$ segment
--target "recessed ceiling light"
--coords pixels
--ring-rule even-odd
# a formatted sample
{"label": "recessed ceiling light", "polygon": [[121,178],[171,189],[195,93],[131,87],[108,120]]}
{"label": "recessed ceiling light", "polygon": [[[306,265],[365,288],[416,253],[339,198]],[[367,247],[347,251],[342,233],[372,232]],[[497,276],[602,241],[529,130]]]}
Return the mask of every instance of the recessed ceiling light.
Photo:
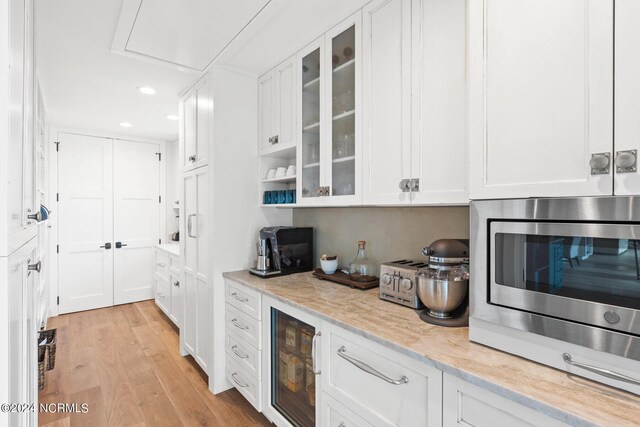
{"label": "recessed ceiling light", "polygon": [[177,115],[171,114],[169,115],[168,115],[165,117],[169,120],[173,120],[174,121],[179,120],[179,117]]}
{"label": "recessed ceiling light", "polygon": [[138,90],[141,93],[147,95],[152,95],[156,94],[156,92],[153,88],[146,86],[142,86],[144,87],[139,87]]}
{"label": "recessed ceiling light", "polygon": [[132,127],[132,124],[128,122],[123,122],[119,124],[122,127],[128,128]]}

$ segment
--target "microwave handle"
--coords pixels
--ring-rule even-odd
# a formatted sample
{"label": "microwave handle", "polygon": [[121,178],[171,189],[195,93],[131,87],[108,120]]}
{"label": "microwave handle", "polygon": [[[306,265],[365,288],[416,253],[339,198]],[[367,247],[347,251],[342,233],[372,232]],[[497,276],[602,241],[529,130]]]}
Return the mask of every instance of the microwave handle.
{"label": "microwave handle", "polygon": [[603,376],[612,379],[636,385],[640,385],[640,380],[635,379],[631,377],[606,369],[573,361],[571,355],[567,353],[563,353],[562,357],[564,361],[568,364]]}

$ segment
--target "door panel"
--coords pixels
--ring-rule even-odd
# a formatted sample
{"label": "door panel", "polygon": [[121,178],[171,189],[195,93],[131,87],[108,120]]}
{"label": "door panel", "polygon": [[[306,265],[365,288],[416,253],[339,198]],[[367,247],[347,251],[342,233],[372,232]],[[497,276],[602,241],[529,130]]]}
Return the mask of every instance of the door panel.
{"label": "door panel", "polygon": [[211,95],[211,86],[208,80],[204,80],[196,90],[196,154],[196,161],[193,166],[197,168],[207,165],[208,160],[208,148],[211,130],[211,122],[213,103]]}
{"label": "door panel", "polygon": [[181,153],[183,170],[189,170],[193,168],[196,154],[195,107],[196,99],[194,94],[191,93],[181,101],[182,121],[182,130],[181,134],[182,144],[180,144],[183,153]]}
{"label": "door panel", "polygon": [[113,220],[112,139],[59,133],[60,149],[58,156],[58,179],[59,197],[58,238],[60,250],[59,257],[59,279],[60,313],[86,310],[113,305],[113,249],[99,248],[108,242],[113,243]]}
{"label": "door panel", "polygon": [[120,249],[114,243],[114,304],[121,304],[153,298],[154,281],[153,276],[153,266],[154,246],[160,237],[159,209],[160,179],[159,144],[143,143],[117,140],[113,142],[114,158],[114,240],[123,244]]}
{"label": "door panel", "polygon": [[611,153],[613,142],[613,2],[609,0],[488,0],[469,3],[469,53],[470,68],[469,117],[471,153],[471,186],[472,198],[486,198],[605,195],[612,192],[612,172],[591,176],[590,159],[594,153]]}
{"label": "door panel", "polygon": [[275,115],[277,123],[276,132],[278,136],[278,142],[276,147],[291,146],[295,144],[294,138],[295,130],[295,109],[296,105],[295,98],[296,88],[295,84],[296,78],[295,62],[295,57],[289,59],[275,69],[276,85],[276,111]]}
{"label": "door panel", "polygon": [[258,132],[259,136],[259,141],[258,148],[260,152],[267,150],[271,147],[269,140],[275,133],[275,98],[274,100],[275,88],[274,73],[270,72],[259,78],[258,83],[259,120],[258,124],[259,128]]}

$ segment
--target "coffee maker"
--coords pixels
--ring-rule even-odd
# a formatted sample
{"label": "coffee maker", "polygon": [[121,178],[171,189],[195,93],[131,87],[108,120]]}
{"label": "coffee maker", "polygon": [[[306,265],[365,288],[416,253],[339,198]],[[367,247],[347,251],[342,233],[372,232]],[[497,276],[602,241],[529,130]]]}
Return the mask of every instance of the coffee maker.
{"label": "coffee maker", "polygon": [[257,258],[256,267],[248,269],[250,273],[263,278],[279,276],[313,270],[313,227],[295,227],[273,226],[262,228],[259,233],[259,238],[257,246]]}

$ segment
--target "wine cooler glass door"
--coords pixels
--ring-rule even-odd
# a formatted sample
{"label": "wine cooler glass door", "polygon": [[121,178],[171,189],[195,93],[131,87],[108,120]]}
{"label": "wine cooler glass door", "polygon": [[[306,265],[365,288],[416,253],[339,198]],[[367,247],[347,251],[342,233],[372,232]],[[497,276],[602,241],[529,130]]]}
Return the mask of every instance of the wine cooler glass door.
{"label": "wine cooler glass door", "polygon": [[305,427],[315,426],[316,414],[315,410],[316,394],[315,376],[312,357],[312,343],[315,332],[315,328],[274,308],[271,308],[271,402],[271,406],[275,409],[294,426]]}

